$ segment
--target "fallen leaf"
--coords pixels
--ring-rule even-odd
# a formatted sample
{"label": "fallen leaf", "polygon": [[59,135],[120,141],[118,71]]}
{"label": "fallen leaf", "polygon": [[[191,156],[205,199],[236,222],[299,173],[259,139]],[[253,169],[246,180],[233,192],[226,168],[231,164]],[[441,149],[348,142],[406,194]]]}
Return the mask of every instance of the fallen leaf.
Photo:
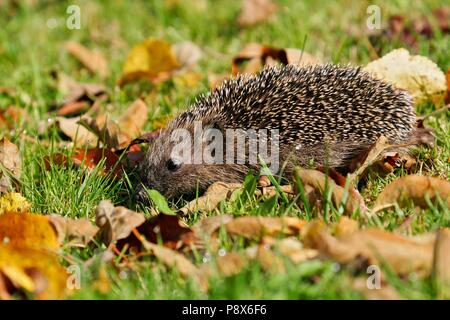
{"label": "fallen leaf", "polygon": [[316,258],[320,252],[314,249],[304,248],[303,244],[295,237],[288,237],[275,242],[273,246],[275,250],[284,256],[289,258],[293,263],[298,263]]}
{"label": "fallen leaf", "polygon": [[95,210],[96,214],[96,225],[100,228],[99,233],[102,240],[106,245],[129,236],[133,229],[139,226],[145,222],[145,217],[141,214],[128,209],[122,206],[114,207],[110,200],[102,200]]}
{"label": "fallen leaf", "polygon": [[77,166],[89,169],[94,169],[104,160],[104,166],[102,172],[106,175],[111,174],[115,177],[120,178],[124,171],[123,165],[119,162],[120,158],[113,151],[109,149],[99,148],[94,148],[90,149],[77,149],[73,155],[72,160]]}
{"label": "fallen leaf", "polygon": [[117,123],[107,117],[100,116],[95,119],[88,117],[84,117],[79,120],[79,124],[81,125],[92,134],[93,134],[106,146],[114,150],[121,150],[125,148],[130,144],[131,140],[130,136],[126,133],[122,131]]}
{"label": "fallen leaf", "polygon": [[31,205],[20,193],[15,193],[11,192],[5,194],[0,197],[0,215],[6,212],[24,213],[27,212]]}
{"label": "fallen leaf", "polygon": [[6,244],[18,247],[54,250],[59,247],[56,234],[47,216],[35,214],[22,213],[6,212],[0,216],[0,242]]}
{"label": "fallen leaf", "polygon": [[143,244],[146,250],[152,253],[158,260],[169,268],[172,268],[178,271],[180,275],[186,279],[191,279],[198,283],[202,290],[206,290],[208,285],[207,278],[202,275],[197,267],[189,260],[183,255],[173,250],[154,244],[142,239]]}
{"label": "fallen leaf", "polygon": [[95,135],[80,124],[79,122],[81,119],[80,117],[72,118],[56,117],[55,121],[59,128],[65,135],[71,139],[76,146],[82,146],[95,147],[98,141],[97,135]]}
{"label": "fallen leaf", "polygon": [[168,79],[174,71],[179,68],[179,64],[173,51],[172,46],[168,43],[162,40],[150,38],[138,44],[131,50],[126,59],[123,68],[123,73],[119,81],[119,85],[122,86],[132,81],[139,79],[146,79],[150,81],[160,81]]}
{"label": "fallen leaf", "polygon": [[139,99],[134,101],[120,117],[117,122],[121,132],[126,132],[129,137],[134,138],[139,136],[143,132],[141,132],[148,119],[148,110],[147,106],[143,100]]}
{"label": "fallen leaf", "polygon": [[238,17],[237,18],[237,22],[240,27],[248,27],[265,21],[277,10],[277,6],[270,0],[243,0],[242,7]]}
{"label": "fallen leaf", "polygon": [[193,70],[197,65],[202,56],[202,50],[195,44],[191,42],[187,41],[187,42],[178,43],[173,46],[173,51],[176,57],[176,61],[179,63],[178,72],[185,72]]}
{"label": "fallen leaf", "polygon": [[391,268],[399,274],[403,275],[415,272],[420,276],[427,276],[431,273],[433,254],[434,238],[427,241],[420,241],[413,238],[404,237],[378,229],[373,229],[361,230],[354,232],[346,233],[339,237],[333,237],[328,229],[323,222],[315,220],[309,223],[302,228],[301,235],[302,241],[306,247],[318,250],[321,254],[340,263],[347,264],[353,264],[366,266],[375,264],[381,266],[384,262]]}
{"label": "fallen leaf", "polygon": [[401,48],[394,50],[377,60],[370,62],[365,68],[365,70],[377,77],[386,81],[401,89],[408,91],[413,97],[416,103],[428,100],[430,97],[443,95],[447,87],[444,73],[439,68],[434,62],[425,57],[417,55],[412,57],[406,49]]}
{"label": "fallen leaf", "polygon": [[122,238],[117,241],[117,248],[120,250],[126,246],[135,253],[141,252],[142,246],[141,237],[144,237],[148,241],[152,243],[160,243],[166,247],[173,249],[179,249],[183,246],[188,246],[196,241],[195,236],[191,229],[182,221],[177,216],[162,214],[150,218],[140,225],[135,227],[136,232],[131,233],[126,237]]}
{"label": "fallen leaf", "polygon": [[198,221],[192,228],[193,232],[200,238],[208,238],[212,236],[221,226],[223,226],[233,220],[233,216],[224,214],[226,215],[220,215],[207,217]]}
{"label": "fallen leaf", "polygon": [[215,182],[207,189],[203,196],[191,201],[179,210],[180,213],[186,214],[197,211],[209,211],[214,210],[221,201],[228,199],[232,192],[242,187],[242,184],[236,183],[231,183],[229,184],[221,182]]}
{"label": "fallen leaf", "polygon": [[433,273],[434,278],[436,282],[440,298],[443,299],[450,299],[450,245],[450,229],[442,229],[437,232],[436,241],[434,250]]}
{"label": "fallen leaf", "polygon": [[384,208],[389,205],[397,203],[402,206],[411,201],[417,206],[424,208],[428,208],[428,205],[426,201],[426,196],[428,196],[431,202],[434,202],[438,195],[444,203],[450,206],[450,182],[436,177],[421,176],[415,175],[408,175],[410,176],[401,177],[390,183],[379,195],[374,205],[373,211],[377,211],[377,208]]}
{"label": "fallen leaf", "polygon": [[81,114],[83,112],[88,108],[93,107],[97,103],[107,99],[107,91],[106,87],[100,84],[88,83],[80,83],[63,73],[57,72],[53,72],[52,75],[57,81],[57,87],[59,92],[64,95],[62,102],[58,104],[60,108],[57,112],[59,116],[65,116]]}
{"label": "fallen leaf", "polygon": [[13,188],[13,183],[17,185],[21,174],[22,168],[22,163],[20,151],[16,145],[10,142],[7,138],[3,137],[0,141],[0,194],[5,193],[9,191]]}
{"label": "fallen leaf", "polygon": [[[271,66],[275,64],[275,61],[279,61],[283,65],[291,64],[301,66],[311,65],[320,63],[320,60],[308,53],[298,49],[292,48],[278,48],[266,46],[256,43],[249,43],[232,59],[232,73],[235,75],[242,73],[257,73],[265,66]],[[248,63],[242,67],[240,66],[244,64],[244,62]]]}
{"label": "fallen leaf", "polygon": [[331,199],[336,208],[343,204],[344,211],[343,214],[350,215],[358,210],[364,214],[367,210],[364,200],[356,189],[349,183],[347,190],[345,188],[345,181],[342,185],[344,186],[339,185],[329,176],[317,170],[312,170],[296,168],[294,172],[295,181],[300,180],[304,186],[312,186],[317,194],[322,195],[328,190],[326,188],[332,192],[332,197]]}
{"label": "fallen leaf", "polygon": [[94,74],[98,74],[102,78],[106,78],[109,72],[108,65],[106,60],[101,52],[97,50],[93,51],[80,44],[76,42],[71,41],[67,42],[65,46],[69,53],[75,57],[81,64]]}
{"label": "fallen leaf", "polygon": [[72,219],[63,217],[59,215],[54,214],[49,216],[49,220],[55,229],[58,239],[60,245],[66,243],[67,246],[84,247],[89,243],[98,232],[99,228],[91,223],[88,219]]}
{"label": "fallen leaf", "polygon": [[371,147],[361,154],[354,158],[349,166],[349,170],[353,173],[349,177],[350,181],[354,184],[356,183],[358,179],[362,176],[366,169],[375,163],[379,160],[383,152],[389,148],[393,146],[388,143],[386,136],[381,135],[377,140]]}
{"label": "fallen leaf", "polygon": [[33,248],[23,247],[17,247],[0,243],[0,283],[6,280],[13,286],[0,288],[0,297],[4,296],[8,297],[17,292],[23,290],[33,294],[39,299],[62,299],[66,293],[67,274],[65,269],[60,265],[58,256],[50,252],[37,250]]}
{"label": "fallen leaf", "polygon": [[289,235],[298,234],[300,230],[306,223],[306,221],[292,217],[265,217],[256,216],[252,217],[242,217],[236,218],[226,224],[225,227],[227,233],[240,236],[251,239],[259,239],[265,236],[272,236],[274,237],[282,235]]}
{"label": "fallen leaf", "polygon": [[23,121],[27,121],[29,120],[29,116],[27,110],[25,109],[10,105],[8,108],[0,110],[0,129],[6,129],[11,130],[17,128],[19,124]]}

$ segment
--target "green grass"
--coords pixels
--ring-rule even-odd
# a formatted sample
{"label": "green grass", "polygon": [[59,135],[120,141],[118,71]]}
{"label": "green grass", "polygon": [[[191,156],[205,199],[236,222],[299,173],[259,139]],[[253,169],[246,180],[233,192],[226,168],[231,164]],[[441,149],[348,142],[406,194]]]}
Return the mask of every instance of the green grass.
{"label": "green grass", "polygon": [[[119,89],[114,86],[121,73],[122,64],[130,48],[147,37],[159,37],[171,42],[192,41],[201,47],[205,53],[199,67],[200,74],[223,73],[229,70],[232,57],[248,42],[258,42],[272,46],[302,48],[326,61],[340,63],[365,64],[371,60],[370,52],[364,41],[351,36],[351,30],[363,31],[365,27],[366,9],[373,1],[306,1],[286,0],[278,1],[280,10],[269,22],[241,31],[234,22],[240,7],[239,1],[218,0],[172,1],[117,1],[41,1],[33,7],[24,5],[13,9],[0,8],[0,86],[15,88],[14,97],[0,93],[0,109],[15,105],[27,110],[30,119],[19,124],[9,133],[11,140],[19,145],[24,159],[21,192],[32,203],[32,211],[47,214],[57,213],[69,217],[93,217],[95,207],[103,198],[133,208],[134,204],[126,182],[99,176],[96,172],[86,173],[77,167],[63,168],[53,166],[50,171],[43,170],[44,158],[57,151],[69,154],[72,150],[62,150],[57,145],[62,139],[54,129],[39,133],[39,124],[54,116],[51,105],[61,97],[49,73],[54,70],[66,73],[82,82],[98,82],[101,80],[84,70],[63,48],[65,42],[71,40],[100,49],[108,59],[111,73],[105,82],[111,93],[112,112],[115,117],[142,92],[135,87]],[[349,299],[361,297],[348,286],[352,273],[330,262],[314,261],[298,265],[288,264],[284,273],[264,272],[256,262],[238,274],[228,278],[214,278],[207,293],[201,292],[192,282],[183,280],[174,270],[140,270],[119,275],[115,270],[107,269],[112,289],[103,293],[93,285],[98,276],[98,263],[82,270],[82,289],[73,298],[181,299],[186,298],[237,299],[250,298],[273,299]],[[450,122],[448,111],[427,120],[426,124],[435,130],[438,144],[433,148],[419,147],[414,151],[419,161],[417,173],[449,178],[450,170]],[[156,94],[145,97],[150,109],[150,120],[145,129],[152,130],[152,120],[163,118],[185,108],[200,93],[209,90],[206,77],[193,89],[173,81],[148,88]],[[273,216],[290,215],[310,219],[322,213],[300,209],[290,201],[282,201],[279,194],[276,198],[265,200],[244,196],[237,201],[222,204],[219,212],[237,215],[266,215]],[[433,39],[420,38],[417,48],[409,48],[412,52],[429,57],[444,71],[450,67],[450,38],[438,33]],[[415,2],[399,1],[374,1],[381,6],[383,24],[391,14],[399,14],[414,18],[443,5],[445,1],[427,1]],[[422,211],[411,226],[410,233],[417,234],[443,227],[450,227],[450,209],[441,204]],[[412,278],[392,280],[403,295],[410,298],[436,298],[431,281]],[[401,168],[385,177],[371,176],[362,191],[363,197],[371,202],[388,183],[398,177],[406,174]],[[395,230],[413,210],[412,206],[408,208],[390,210],[380,213],[380,221],[387,230]],[[70,30],[65,27],[66,9],[69,4],[78,4],[81,9],[82,26],[80,30]],[[93,247],[82,250],[72,250],[67,253],[80,263],[99,253],[102,249]],[[244,241],[233,241],[225,236],[221,245],[227,250],[244,251]],[[419,106],[418,110],[422,115],[430,112],[437,107],[430,103]],[[47,142],[51,145],[26,141],[21,138],[24,133]],[[405,45],[392,41],[383,46],[382,53]],[[330,208],[331,222],[339,219],[337,208]],[[46,27],[48,19],[57,19],[57,28]],[[192,224],[199,219],[199,215],[193,215],[187,221]]]}

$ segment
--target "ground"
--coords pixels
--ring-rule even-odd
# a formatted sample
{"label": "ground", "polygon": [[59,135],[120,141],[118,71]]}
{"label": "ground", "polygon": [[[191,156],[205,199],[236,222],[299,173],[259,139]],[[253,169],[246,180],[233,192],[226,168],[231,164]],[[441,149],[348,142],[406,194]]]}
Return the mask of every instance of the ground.
{"label": "ground", "polygon": [[[279,0],[279,10],[272,19],[254,27],[241,30],[235,23],[241,1],[220,0],[216,1],[75,1],[81,9],[81,30],[69,30],[65,25],[66,9],[74,1],[42,1],[33,6],[21,5],[12,11],[0,10],[0,86],[14,88],[17,94],[14,99],[0,94],[0,105],[2,109],[12,104],[27,110],[31,119],[16,127],[10,139],[19,146],[23,156],[22,193],[32,205],[32,211],[47,214],[54,213],[70,217],[94,218],[94,210],[101,199],[110,199],[115,203],[134,208],[135,204],[126,180],[116,180],[92,174],[81,180],[82,168],[54,168],[42,170],[44,157],[62,149],[58,145],[62,138],[55,129],[39,131],[40,125],[53,116],[52,105],[61,99],[60,93],[55,89],[51,75],[52,70],[61,71],[82,82],[97,82],[102,81],[86,71],[62,48],[65,42],[71,40],[100,49],[108,59],[111,72],[105,83],[111,91],[113,114],[118,115],[137,97],[133,89],[119,89],[115,84],[122,71],[122,65],[127,54],[134,45],[149,37],[161,38],[173,43],[191,40],[205,51],[198,70],[204,75],[229,71],[232,58],[250,41],[278,47],[304,48],[307,52],[334,63],[364,65],[373,59],[371,49],[359,34],[365,34],[368,1],[307,1]],[[179,299],[201,298],[216,299],[350,299],[362,297],[348,285],[352,272],[332,262],[313,261],[297,265],[288,265],[284,273],[265,272],[257,262],[233,277],[212,279],[208,293],[202,292],[193,282],[184,280],[175,271],[153,270],[130,272],[126,277],[112,268],[107,270],[107,276],[110,280],[110,290],[100,290],[94,279],[98,278],[98,271],[94,266],[83,271],[81,288],[72,298]],[[449,160],[450,154],[450,120],[448,111],[427,120],[427,125],[436,131],[437,142],[435,148],[419,147],[414,150],[420,164],[415,171],[419,173],[447,178],[450,172]],[[155,121],[184,109],[199,93],[208,91],[208,83],[206,77],[193,88],[174,82],[159,85],[150,105],[150,119],[144,131],[152,131]],[[414,48],[399,41],[387,41],[380,50],[380,55],[399,47],[405,47],[414,53],[429,57],[444,71],[450,67],[450,43],[448,35],[438,34],[431,39],[420,37]],[[444,1],[374,1],[381,7],[381,22],[385,25],[389,16],[396,14],[412,18],[426,14],[443,5]],[[420,211],[408,232],[416,234],[450,226],[450,210],[443,205]],[[399,292],[407,298],[436,298],[432,281],[412,278],[404,279],[395,278],[392,282]],[[385,177],[371,176],[361,192],[369,204],[389,182],[407,173],[402,169],[398,169]],[[386,230],[395,230],[414,209],[414,207],[388,210],[379,214],[379,222]],[[281,202],[263,214],[276,216],[287,215],[309,218],[305,211],[289,203]],[[242,214],[261,214],[256,200],[251,200],[243,209],[230,202],[220,206],[221,213]],[[93,256],[97,249],[91,247],[87,249],[72,249],[66,253],[76,261],[82,262]],[[240,250],[244,245],[225,238],[221,240],[224,250]],[[437,107],[431,103],[423,103],[417,109],[419,114],[427,114]],[[331,222],[340,218],[331,210]],[[189,224],[195,223],[198,216],[186,219]],[[23,139],[24,134],[38,139]]]}

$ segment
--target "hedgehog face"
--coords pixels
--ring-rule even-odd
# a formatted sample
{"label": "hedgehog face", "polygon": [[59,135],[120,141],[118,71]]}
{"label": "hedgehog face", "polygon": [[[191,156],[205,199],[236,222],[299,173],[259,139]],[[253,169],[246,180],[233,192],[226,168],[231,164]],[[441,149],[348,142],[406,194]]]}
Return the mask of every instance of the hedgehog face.
{"label": "hedgehog face", "polygon": [[215,151],[211,146],[209,138],[204,136],[196,136],[193,130],[189,129],[179,130],[180,129],[172,130],[168,129],[152,145],[145,159],[140,165],[138,172],[140,183],[136,196],[138,202],[148,202],[146,189],[155,189],[164,195],[168,198],[176,198],[183,196],[188,199],[200,194],[216,181],[229,182],[241,182],[248,171],[248,166],[235,164],[226,164],[221,161],[211,160],[214,156],[206,158],[206,154],[214,155]]}

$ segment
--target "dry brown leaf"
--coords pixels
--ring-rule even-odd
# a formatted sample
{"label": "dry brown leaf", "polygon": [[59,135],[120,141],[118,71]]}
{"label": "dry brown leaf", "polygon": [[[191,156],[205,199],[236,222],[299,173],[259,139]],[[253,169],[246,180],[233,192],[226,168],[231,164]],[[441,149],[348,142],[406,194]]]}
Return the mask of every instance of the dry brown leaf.
{"label": "dry brown leaf", "polygon": [[96,50],[91,50],[80,44],[76,42],[70,41],[65,46],[69,53],[75,57],[81,64],[94,74],[98,74],[102,78],[106,78],[109,72],[108,65],[106,60],[101,52]]}
{"label": "dry brown leaf", "polygon": [[401,206],[411,201],[417,206],[424,208],[428,208],[428,205],[426,201],[426,196],[428,196],[431,202],[435,201],[438,195],[444,203],[450,206],[450,182],[436,177],[432,177],[415,175],[408,175],[410,176],[401,177],[390,183],[379,195],[375,203],[373,211],[376,211],[381,208],[397,203]]}
{"label": "dry brown leaf", "polygon": [[141,132],[148,119],[148,109],[145,103],[142,99],[138,99],[134,101],[120,117],[117,122],[121,132],[126,132],[128,136],[134,139],[141,135]]}
{"label": "dry brown leaf", "polygon": [[288,257],[291,261],[295,263],[299,263],[305,261],[316,258],[320,252],[314,249],[304,248],[303,244],[295,237],[289,237],[284,239],[277,241],[274,246],[275,250],[284,256]]}
{"label": "dry brown leaf", "polygon": [[277,10],[277,6],[270,0],[243,0],[242,8],[237,19],[237,22],[240,27],[248,27],[265,21]]}
{"label": "dry brown leaf", "polygon": [[94,104],[107,99],[107,91],[106,87],[100,84],[86,83],[80,83],[63,73],[57,72],[53,72],[52,75],[57,81],[58,91],[65,96],[58,111],[58,116],[63,116],[74,115],[82,113],[85,109]]}
{"label": "dry brown leaf", "polygon": [[169,268],[173,268],[179,272],[181,276],[187,279],[191,279],[195,281],[199,284],[201,289],[206,290],[208,285],[207,279],[192,262],[183,255],[175,251],[149,242],[143,239],[141,239],[144,247],[147,251],[151,252],[159,261]]}
{"label": "dry brown leaf", "polygon": [[0,194],[5,193],[9,191],[13,188],[14,179],[17,184],[17,179],[19,179],[21,174],[22,168],[22,163],[20,151],[16,145],[10,142],[7,138],[3,137],[0,141]]}
{"label": "dry brown leaf", "polygon": [[[293,48],[279,48],[266,46],[256,43],[249,43],[232,59],[232,72],[235,76],[240,73],[257,73],[265,66],[270,66],[275,65],[277,61],[284,65],[291,64],[301,66],[312,65],[320,63],[319,59],[301,50]],[[242,68],[241,66],[245,61],[246,63]]]}
{"label": "dry brown leaf", "polygon": [[441,299],[450,299],[450,229],[442,229],[437,232],[436,241],[434,250],[433,273],[434,278],[437,284],[439,295]]}
{"label": "dry brown leaf", "polygon": [[347,264],[355,264],[360,265],[362,260],[367,265],[375,264],[379,266],[385,263],[391,268],[399,274],[403,275],[415,272],[421,276],[427,276],[431,273],[433,254],[434,238],[427,241],[419,241],[413,238],[404,237],[378,229],[372,229],[362,230],[343,235],[339,237],[333,237],[323,222],[318,220],[308,223],[302,230],[302,241],[306,247],[315,249],[325,256],[340,263]]}
{"label": "dry brown leaf", "polygon": [[339,221],[335,226],[334,233],[337,237],[341,237],[347,235],[349,235],[359,230],[359,223],[355,220],[349,218],[345,216],[342,216]]}
{"label": "dry brown leaf", "polygon": [[205,211],[207,212],[215,209],[220,202],[225,200],[229,198],[232,192],[242,187],[242,184],[238,183],[232,183],[216,182],[209,186],[204,195],[190,202],[183,207],[179,211],[184,214],[186,214],[197,211]]}
{"label": "dry brown leaf", "polygon": [[187,42],[178,43],[173,46],[173,51],[176,57],[179,66],[177,73],[183,72],[192,71],[197,65],[202,56],[202,50],[195,44],[191,42],[187,41]]}
{"label": "dry brown leaf", "polygon": [[226,277],[231,276],[237,274],[243,270],[247,266],[248,262],[246,258],[242,255],[238,253],[234,252],[230,252],[222,256],[218,256],[215,260],[216,267],[220,274]]}
{"label": "dry brown leaf", "polygon": [[392,147],[388,142],[387,138],[385,136],[381,135],[377,140],[368,150],[357,157],[353,160],[349,167],[350,171],[353,172],[349,177],[349,178],[352,183],[356,183],[357,181],[362,175],[366,170],[370,166],[380,159],[381,154],[389,148]]}
{"label": "dry brown leaf", "polygon": [[197,236],[201,238],[210,237],[222,226],[228,223],[233,220],[233,216],[224,214],[226,215],[220,215],[208,217],[202,219],[195,224],[192,229]]}
{"label": "dry brown leaf", "polygon": [[49,219],[56,231],[56,232],[60,246],[66,242],[66,246],[85,247],[89,243],[98,232],[99,228],[91,223],[88,219],[72,219],[63,217],[59,215],[54,214],[49,216]]}
{"label": "dry brown leaf", "polygon": [[199,240],[190,228],[186,224],[184,221],[180,220],[177,216],[165,214],[159,214],[150,218],[140,225],[128,236],[117,241],[117,248],[121,250],[126,247],[134,253],[139,253],[142,248],[142,243],[140,238],[143,237],[149,242],[154,243],[159,243],[161,240],[163,246],[173,249],[181,249],[196,244],[201,244]]}
{"label": "dry brown leaf", "polygon": [[107,245],[117,240],[125,238],[129,236],[133,229],[139,226],[145,222],[145,217],[141,214],[130,210],[122,206],[114,207],[110,200],[102,200],[96,209],[96,225],[101,229],[99,230],[102,241]]}
{"label": "dry brown leaf", "polygon": [[365,213],[367,210],[363,199],[357,190],[353,186],[349,185],[347,192],[344,187],[337,184],[332,178],[319,171],[306,169],[297,168],[294,173],[295,177],[301,180],[304,186],[312,186],[317,194],[323,195],[327,186],[332,193],[332,201],[336,207],[344,203],[344,196],[348,195],[344,205],[344,214],[350,215],[359,209],[361,213]]}
{"label": "dry brown leaf", "polygon": [[71,139],[76,146],[81,147],[86,146],[93,147],[97,145],[98,139],[96,135],[95,135],[80,124],[79,122],[81,119],[80,117],[72,118],[56,117],[55,121],[59,128],[65,135]]}
{"label": "dry brown leaf", "polygon": [[84,117],[79,120],[79,124],[83,126],[85,130],[89,131],[90,133],[95,135],[106,146],[114,150],[121,150],[125,148],[130,144],[131,140],[130,136],[126,133],[121,130],[118,124],[114,121],[105,116],[100,116],[95,119],[88,117]]}
{"label": "dry brown leaf", "polygon": [[270,236],[291,235],[298,234],[300,230],[306,223],[306,221],[293,217],[270,217],[251,216],[247,217],[242,217],[236,218],[225,225],[225,229],[229,234],[236,235],[251,239],[260,239],[264,236]]}

